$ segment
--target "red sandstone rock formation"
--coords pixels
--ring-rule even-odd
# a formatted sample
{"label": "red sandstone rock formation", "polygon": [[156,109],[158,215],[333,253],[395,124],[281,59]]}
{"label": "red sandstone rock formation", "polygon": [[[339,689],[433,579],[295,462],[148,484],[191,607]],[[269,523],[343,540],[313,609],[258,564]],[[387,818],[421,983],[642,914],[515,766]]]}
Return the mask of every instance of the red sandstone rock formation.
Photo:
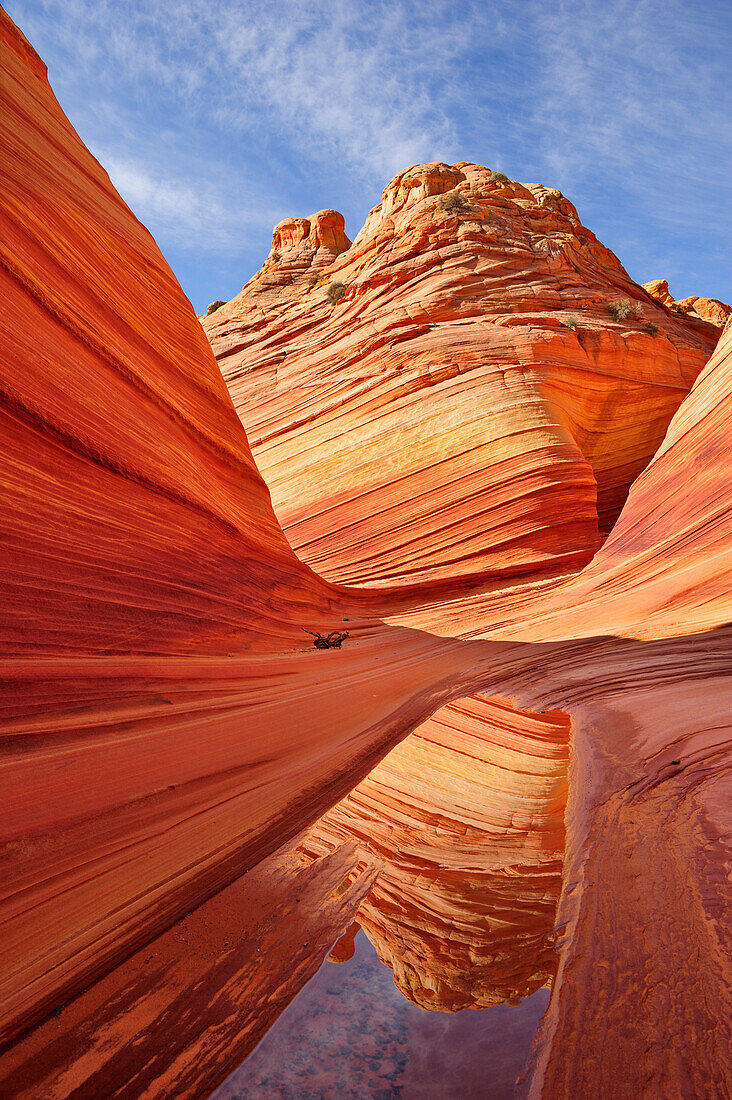
{"label": "red sandstone rock formation", "polygon": [[[647,640],[620,646],[596,662],[590,645],[585,668],[570,671],[566,652],[560,677],[575,727],[563,895],[558,918],[562,946],[556,991],[542,1029],[530,1097],[601,1096],[600,1081],[613,1082],[613,1096],[631,1097],[635,1086],[649,1096],[725,1096],[732,1083],[731,912],[728,889],[732,849],[729,811],[732,780],[732,504],[728,484],[728,427],[732,413],[732,328],[728,325],[714,356],[675,417],[653,462],[637,481],[613,534],[591,565],[561,595],[555,618],[544,606],[534,623],[544,636],[616,635]],[[527,622],[518,631],[525,638],[533,629]]]}
{"label": "red sandstone rock formation", "polygon": [[680,300],[675,300],[670,293],[667,281],[658,279],[643,284],[646,291],[673,311],[702,319],[723,328],[732,311],[732,307],[714,298],[706,298],[693,296]]}
{"label": "red sandstone rock formation", "polygon": [[[719,333],[711,326],[669,313],[629,278],[616,258],[581,224],[574,208],[557,190],[492,181],[490,172],[475,165],[417,165],[394,178],[351,247],[314,277],[269,274],[269,264],[204,324],[290,542],[298,554],[326,577],[343,582],[389,585],[526,573],[582,565],[598,547],[598,531],[612,526],[632,481],[652,457],[668,422],[710,353]],[[645,315],[614,321],[609,308],[626,297]],[[335,284],[346,291],[334,305],[327,295]],[[658,323],[658,335],[645,331],[646,322]]]}
{"label": "red sandstone rock formation", "polygon": [[343,216],[335,210],[323,210],[306,218],[289,218],[280,222],[273,230],[272,249],[262,268],[248,284],[249,292],[258,299],[259,306],[266,309],[274,296],[277,301],[301,295],[303,279],[310,285],[314,285],[323,269],[327,269],[339,254],[349,248],[351,243],[345,233]]}
{"label": "red sandstone rock formation", "polygon": [[[613,533],[585,571],[569,581],[535,578],[551,566],[548,535],[511,562],[520,581],[501,580],[498,552],[492,582],[469,594],[443,584],[417,594],[346,591],[319,580],[289,552],[196,319],[148,234],[129,213],[54,101],[38,58],[4,15],[0,19],[2,186],[0,321],[5,349],[1,394],[4,521],[1,564],[11,598],[0,635],[5,673],[0,781],[3,939],[2,1026],[6,1038],[55,1011],[76,990],[87,991],[0,1056],[0,1080],[9,1095],[79,1096],[202,1096],[228,1071],[227,1054],[244,1017],[246,1035],[254,1039],[313,966],[298,930],[312,928],[322,957],[327,939],[348,924],[372,870],[359,882],[347,847],[288,882],[287,857],[270,855],[350,791],[395,742],[453,698],[500,694],[533,711],[566,712],[573,727],[557,981],[537,1052],[532,1095],[559,1097],[635,1097],[652,1087],[663,1096],[724,1095],[730,1090],[729,915],[725,883],[730,773],[732,526],[726,447],[732,402],[731,330],[677,413],[652,465],[636,482]],[[569,466],[582,471],[575,500],[592,484],[578,447],[540,417],[538,456],[560,458],[556,499],[571,501]],[[232,897],[244,924],[266,946],[267,967],[252,964],[251,941],[227,952]],[[301,626],[328,631],[348,619],[352,637],[340,651],[318,652],[302,640]],[[535,481],[545,533],[561,527],[542,478]],[[706,339],[703,322],[670,321],[680,356],[695,332]],[[569,561],[588,555],[581,524],[568,523]],[[594,455],[599,470],[612,500],[622,479]],[[133,952],[157,936],[164,967]],[[449,581],[447,553],[441,550],[430,575]],[[281,923],[260,900],[274,882]],[[392,202],[426,185],[406,176]],[[498,407],[521,426],[520,410],[507,400]],[[491,555],[481,545],[479,571]]]}
{"label": "red sandstone rock formation", "polygon": [[[301,628],[330,630],[360,612],[297,561],[281,531],[209,346],[188,303],[148,232],[134,218],[69,124],[50,91],[42,62],[4,14],[0,17],[1,91],[0,326],[2,330],[3,576],[8,603],[0,629],[4,676],[0,821],[3,866],[0,913],[3,928],[0,1039],[12,1036],[285,842],[354,785],[398,736],[433,711],[455,662],[447,645],[398,629],[389,632],[393,672],[377,669],[373,656],[385,643],[357,637],[334,660],[310,648]],[[349,765],[339,747],[350,738]],[[406,659],[410,650],[428,663]]]}
{"label": "red sandstone rock formation", "polygon": [[[270,261],[216,317],[204,322],[288,535],[300,556],[329,578],[374,584],[385,578],[407,582],[484,572],[537,579],[557,562],[567,567],[588,560],[622,502],[631,479],[647,461],[718,334],[711,327],[665,316],[663,334],[654,335],[644,325],[658,314],[613,256],[579,222],[576,210],[558,191],[498,181],[477,165],[416,165],[395,177],[352,247],[321,272],[320,283],[269,276]],[[554,910],[561,886],[567,719],[517,714],[502,701],[478,697],[448,706],[394,751],[354,793],[328,813],[310,837],[316,853],[355,836],[365,859],[382,860],[380,877],[359,918],[404,993],[426,1008],[478,1007],[530,993],[554,974]],[[644,304],[647,318],[613,319],[610,306],[625,297]],[[322,303],[323,287],[344,285],[343,300]]]}

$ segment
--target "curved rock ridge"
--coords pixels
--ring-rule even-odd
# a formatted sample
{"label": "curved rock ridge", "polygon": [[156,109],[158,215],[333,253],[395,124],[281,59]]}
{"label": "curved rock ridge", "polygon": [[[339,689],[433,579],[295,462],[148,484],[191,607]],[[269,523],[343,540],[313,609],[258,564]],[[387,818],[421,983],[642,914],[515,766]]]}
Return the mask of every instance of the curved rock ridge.
{"label": "curved rock ridge", "polygon": [[[206,327],[263,470],[282,487],[274,502],[296,551],[327,577],[375,583],[387,576],[409,582],[423,574],[389,573],[393,562],[406,562],[415,524],[441,568],[423,575],[460,577],[467,561],[489,562],[495,574],[539,580],[550,564],[579,565],[598,547],[594,480],[600,465],[624,455],[624,478],[645,463],[694,375],[688,364],[700,365],[717,337],[707,325],[694,324],[654,337],[640,317],[613,319],[609,308],[624,292],[647,304],[648,298],[625,274],[617,259],[581,225],[574,206],[557,190],[503,180],[479,166],[414,165],[392,179],[353,245],[322,279],[327,286],[349,270],[345,299],[334,306],[338,332],[306,287],[307,315],[289,298],[271,302],[272,316],[247,332],[247,349],[226,350],[253,307],[248,288]],[[425,1007],[459,1009],[528,994],[553,975],[554,904],[559,895],[562,843],[558,834],[535,850],[545,816],[562,815],[567,731],[555,728],[553,785],[527,775],[526,762],[511,744],[525,742],[524,716],[492,701],[479,697],[449,705],[399,747],[313,831],[327,849],[350,835],[382,861],[381,875],[359,919],[406,995]],[[412,356],[453,363],[404,394],[390,378],[377,399],[370,397],[387,363],[397,378],[414,376]],[[506,826],[495,784],[480,784],[499,767],[516,821]],[[462,815],[466,783],[472,788],[473,845],[466,843]],[[609,492],[599,477],[603,526],[608,523]],[[384,336],[369,355],[367,323]],[[451,542],[465,531],[471,539],[469,556]],[[419,516],[438,488],[440,510]],[[260,375],[270,370],[276,347],[277,368],[265,390]],[[378,490],[362,491],[364,478],[384,480]],[[534,817],[525,817],[523,800],[534,799]],[[309,379],[324,378],[318,393],[308,390]],[[501,356],[518,357],[509,374]],[[343,525],[317,537],[325,522]],[[367,527],[379,532],[364,545]],[[427,469],[430,450],[440,462]],[[550,535],[557,552],[546,553]]]}
{"label": "curved rock ridge", "polygon": [[669,290],[668,281],[659,279],[643,284],[644,288],[654,297],[672,310],[702,319],[723,328],[732,310],[731,306],[717,299],[693,296],[680,300],[674,299]]}
{"label": "curved rock ridge", "polygon": [[134,218],[64,116],[47,83],[44,66],[5,14],[0,12],[0,176],[0,327],[4,349],[0,395],[3,521],[1,552],[6,605],[0,628],[3,675],[0,784],[0,921],[3,931],[0,1043],[40,1017],[295,835],[356,784],[405,730],[429,715],[446,695],[457,661],[455,644],[396,627],[387,631],[390,668],[377,668],[373,654],[386,642],[355,637],[340,664],[315,651],[301,629],[330,631],[349,617],[354,631],[374,614],[322,581],[296,559],[281,530],[211,350],[189,304],[147,230]]}
{"label": "curved rock ridge", "polygon": [[[497,179],[480,165],[415,165],[393,179],[351,246],[312,280],[269,291],[265,306],[256,288],[271,264],[204,325],[290,541],[297,553],[323,575],[341,582],[389,586],[575,568],[592,557],[602,533],[612,526],[633,480],[651,458],[672,415],[712,350],[719,331],[700,320],[669,312],[629,279],[618,260],[581,224],[573,205],[556,190]],[[615,319],[610,311],[626,299],[644,313]],[[335,284],[343,293],[334,303],[329,296]]]}
{"label": "curved rock ridge", "polygon": [[[361,865],[377,854],[349,843],[298,870],[294,849],[329,845],[301,834],[346,797],[405,735],[457,699],[507,699],[535,725],[561,711],[572,725],[563,884],[556,923],[558,968],[529,1086],[531,1097],[570,1097],[634,1099],[651,1089],[671,1100],[731,1093],[729,813],[732,742],[732,508],[727,455],[732,398],[732,326],[679,408],[651,464],[636,481],[611,535],[584,571],[568,580],[550,574],[543,551],[511,574],[513,561],[472,592],[447,578],[433,588],[347,590],[322,581],[290,553],[197,320],[160,253],[75,134],[49,89],[43,65],[4,13],[0,13],[1,258],[2,561],[10,611],[0,624],[4,682],[0,755],[1,1036],[17,1041],[0,1055],[0,1092],[27,1097],[203,1097],[256,1038],[347,925],[379,867]],[[549,824],[541,776],[553,790],[557,735],[544,726],[549,756],[514,738],[515,715],[497,748],[532,758],[523,815]],[[522,819],[508,825],[500,797],[473,826],[496,824],[527,865]],[[409,775],[393,801],[396,824],[410,831],[419,795]],[[346,623],[351,635],[341,650],[315,651],[301,627],[327,632]],[[703,321],[671,318],[676,350],[709,339]],[[391,222],[403,225],[443,195],[418,197],[418,181]],[[439,779],[452,767],[438,747],[428,785],[429,806],[447,803]],[[414,863],[432,862],[429,815]],[[627,322],[610,323],[613,339],[636,338]],[[334,316],[350,311],[348,291],[332,308]],[[466,790],[466,836],[476,792]],[[459,263],[459,248],[445,247],[445,264]],[[627,407],[608,405],[608,423]]]}

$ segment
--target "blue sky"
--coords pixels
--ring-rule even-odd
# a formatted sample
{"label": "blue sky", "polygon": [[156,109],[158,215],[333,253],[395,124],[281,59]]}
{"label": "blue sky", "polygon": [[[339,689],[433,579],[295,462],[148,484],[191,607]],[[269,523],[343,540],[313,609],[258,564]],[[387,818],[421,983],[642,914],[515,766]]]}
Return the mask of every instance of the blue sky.
{"label": "blue sky", "polygon": [[6,8],[48,64],[51,83],[69,117],[137,215],[148,225],[199,313],[214,298],[230,298],[259,266],[270,248],[272,226],[282,217],[333,207],[342,211],[352,238],[387,181],[400,169],[414,162],[471,160],[505,172],[515,179],[558,187],[576,204],[584,223],[615,251],[637,281],[666,276],[676,298],[695,293],[731,300],[729,208],[732,4],[729,0],[389,0],[5,0]]}

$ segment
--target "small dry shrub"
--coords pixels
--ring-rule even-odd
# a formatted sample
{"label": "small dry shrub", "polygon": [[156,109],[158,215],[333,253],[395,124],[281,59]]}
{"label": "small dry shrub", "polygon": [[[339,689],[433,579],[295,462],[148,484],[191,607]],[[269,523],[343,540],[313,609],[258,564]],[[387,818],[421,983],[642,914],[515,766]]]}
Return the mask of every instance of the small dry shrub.
{"label": "small dry shrub", "polygon": [[227,303],[223,300],[217,300],[209,304],[206,315],[208,316],[212,314],[222,306]]}
{"label": "small dry shrub", "polygon": [[509,177],[505,173],[498,171],[492,171],[490,177],[490,181],[496,183],[505,183],[509,182]]}
{"label": "small dry shrub", "polygon": [[577,329],[578,322],[576,317],[573,315],[572,314],[561,322],[564,326],[574,331]]}
{"label": "small dry shrub", "polygon": [[658,325],[651,321],[649,321],[644,325],[645,331],[651,336],[657,336],[660,330]]}
{"label": "small dry shrub", "polygon": [[453,191],[441,198],[440,203],[441,208],[451,215],[459,215],[470,211],[470,207],[463,195]]}
{"label": "small dry shrub", "polygon": [[338,282],[333,282],[328,287],[326,295],[331,304],[334,305],[345,295],[347,289],[344,283]]}
{"label": "small dry shrub", "polygon": [[632,303],[628,298],[614,300],[609,305],[609,311],[612,317],[617,320],[637,319],[641,314],[641,306],[637,303]]}

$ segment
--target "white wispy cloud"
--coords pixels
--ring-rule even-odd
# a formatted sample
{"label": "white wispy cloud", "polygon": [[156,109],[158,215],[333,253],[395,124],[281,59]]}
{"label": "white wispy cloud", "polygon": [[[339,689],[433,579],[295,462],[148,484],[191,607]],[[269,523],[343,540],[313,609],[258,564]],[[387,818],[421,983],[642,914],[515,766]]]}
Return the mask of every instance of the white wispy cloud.
{"label": "white wispy cloud", "polygon": [[536,134],[547,151],[547,162],[556,168],[565,184],[594,174],[615,175],[623,183],[646,193],[658,216],[673,219],[681,213],[676,207],[683,188],[687,195],[685,216],[694,218],[699,210],[698,188],[718,190],[728,170],[731,132],[728,123],[729,93],[724,94],[725,76],[723,67],[700,63],[712,42],[726,31],[715,14],[716,3],[694,5],[682,0],[619,0],[601,5],[592,0],[559,0],[537,16],[542,56],[534,115]]}
{"label": "white wispy cloud", "polygon": [[[272,224],[282,216],[335,204],[353,217],[352,234],[390,176],[410,163],[432,160],[478,160],[513,176],[561,187],[577,203],[585,219],[638,275],[672,274],[648,267],[676,254],[679,274],[698,281],[706,257],[718,265],[730,161],[728,53],[732,11],[727,0],[550,0],[107,0],[5,0],[10,11],[49,63],[51,82],[81,135],[105,164],[124,197],[154,233],[192,254],[231,255],[243,280],[261,261]],[[700,259],[697,273],[687,259],[693,249]],[[679,288],[689,294],[701,285],[697,281]]]}
{"label": "white wispy cloud", "polygon": [[282,209],[272,205],[266,198],[256,204],[237,203],[234,196],[216,182],[198,175],[189,183],[174,168],[167,172],[151,170],[147,163],[125,157],[103,147],[91,149],[105,168],[119,193],[144,223],[155,227],[157,233],[164,237],[176,236],[179,244],[195,250],[205,244],[207,251],[225,254],[231,251],[232,241],[244,236],[253,229],[268,231],[283,214]]}
{"label": "white wispy cloud", "polygon": [[[175,233],[181,247],[225,248],[226,241],[253,229],[261,233],[291,209],[286,198],[293,179],[328,164],[334,171],[351,173],[376,196],[389,178],[410,162],[457,157],[459,149],[455,125],[442,108],[439,91],[468,41],[469,6],[455,13],[454,5],[436,0],[426,16],[421,5],[385,0],[300,0],[285,3],[260,0],[158,0],[152,5],[116,0],[17,0],[10,9],[43,54],[47,39],[53,42],[50,76],[63,105],[132,208],[158,235]],[[188,138],[197,148],[185,150]]]}
{"label": "white wispy cloud", "polygon": [[100,0],[20,0],[15,6],[28,17],[23,21],[32,33],[53,24],[57,31],[56,44],[74,58],[74,73],[60,74],[62,81],[79,81],[84,68],[97,78],[100,65],[114,74],[114,81],[168,90],[195,115],[237,136],[286,138],[292,149],[307,160],[319,155],[333,156],[362,172],[383,175],[404,166],[404,158],[450,155],[456,150],[456,129],[434,93],[471,40],[470,8],[435,0],[427,9],[415,3],[372,0],[304,0],[285,3],[260,0],[159,0],[151,6]]}

